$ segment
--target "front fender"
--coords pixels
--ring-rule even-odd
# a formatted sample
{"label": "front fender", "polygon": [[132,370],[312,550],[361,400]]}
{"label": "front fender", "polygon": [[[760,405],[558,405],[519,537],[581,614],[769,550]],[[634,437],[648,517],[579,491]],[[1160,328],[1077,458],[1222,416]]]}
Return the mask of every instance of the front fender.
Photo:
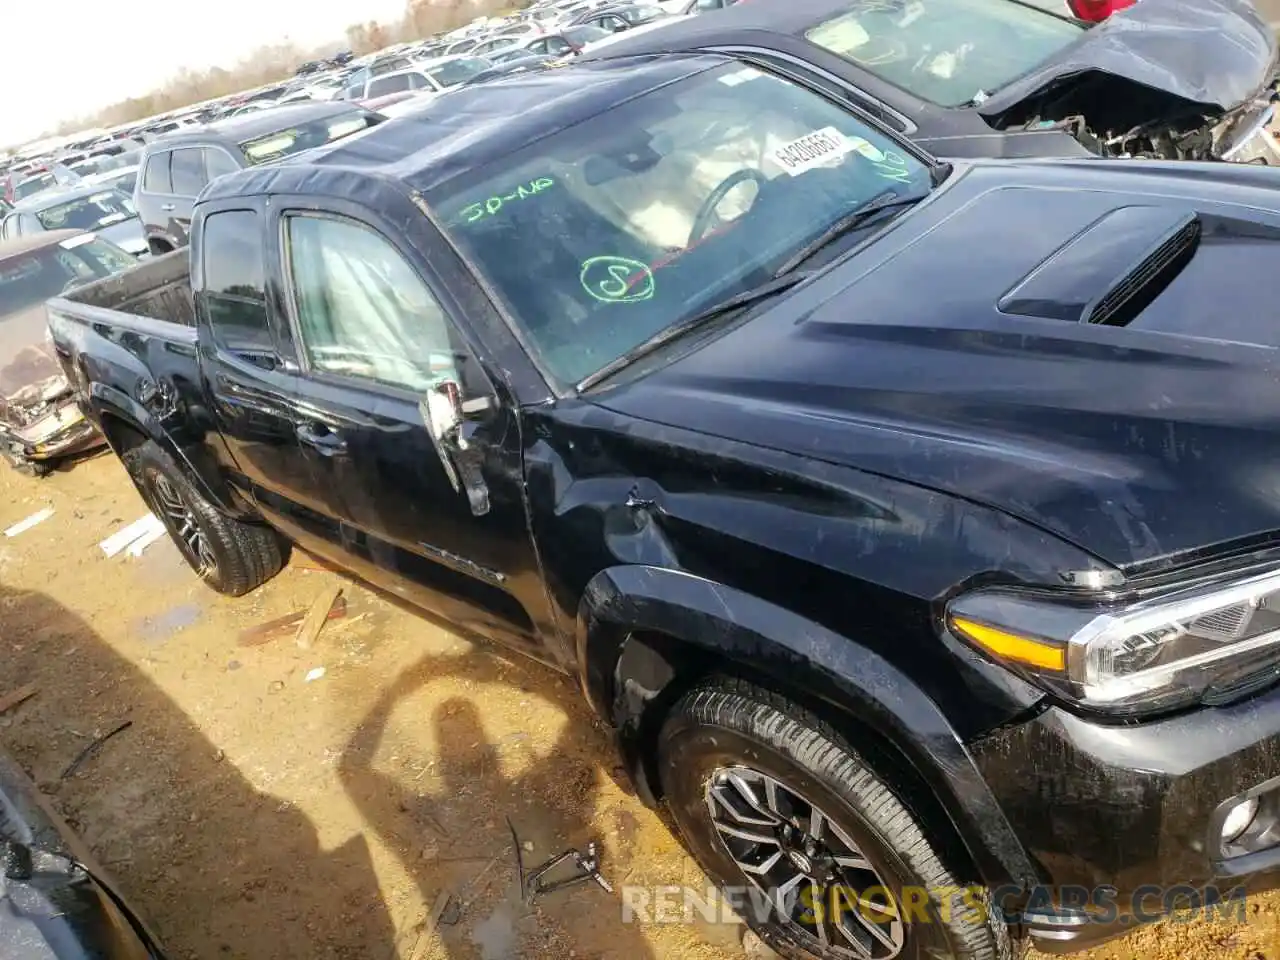
{"label": "front fender", "polygon": [[[1034,884],[1039,876],[962,741],[937,706],[908,677],[879,655],[786,609],[725,585],[675,570],[636,565],[609,568],[596,575],[588,585],[579,608],[576,639],[580,682],[595,710],[613,726],[627,769],[643,798],[652,803],[658,791],[647,764],[654,712],[662,712],[695,660],[700,669],[724,672],[735,664],[779,680],[784,686],[817,698],[855,724],[875,731],[897,750],[935,796],[986,882]],[[672,639],[671,645],[650,643],[644,634]]]}

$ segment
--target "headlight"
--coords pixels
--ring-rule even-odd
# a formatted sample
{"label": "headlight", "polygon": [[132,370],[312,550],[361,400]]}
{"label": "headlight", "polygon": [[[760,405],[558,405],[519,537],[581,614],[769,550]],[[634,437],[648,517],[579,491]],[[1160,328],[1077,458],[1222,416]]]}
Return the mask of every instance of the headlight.
{"label": "headlight", "polygon": [[1172,708],[1199,700],[1207,694],[1280,675],[1280,572],[1271,572],[1223,584],[1193,589],[1122,607],[1104,609],[1011,592],[979,591],[959,597],[947,607],[947,625],[953,633],[1027,678],[1089,708],[1124,714]]}

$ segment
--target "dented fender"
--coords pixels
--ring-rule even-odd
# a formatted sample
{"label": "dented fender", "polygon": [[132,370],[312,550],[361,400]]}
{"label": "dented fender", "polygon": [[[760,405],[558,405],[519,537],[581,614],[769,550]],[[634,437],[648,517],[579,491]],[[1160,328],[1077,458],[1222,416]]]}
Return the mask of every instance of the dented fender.
{"label": "dented fender", "polygon": [[936,704],[900,670],[872,651],[794,613],[733,588],[694,575],[651,566],[633,565],[604,569],[589,582],[579,609],[576,640],[580,682],[595,710],[613,726],[628,772],[644,800],[652,804],[659,793],[646,744],[663,711],[695,678],[739,664],[766,670],[827,704],[858,725],[870,727],[887,739],[936,794],[987,883],[1034,882],[1037,873],[962,741]]}
{"label": "dented fender", "polygon": [[[211,468],[201,468],[165,428],[163,419],[123,391],[99,382],[89,382],[88,387],[88,415],[118,456],[124,452],[116,448],[118,442],[107,422],[107,418],[114,418],[155,442],[182,466],[201,492],[213,503],[232,516],[241,517],[246,515],[246,511],[237,501],[225,483],[220,480],[210,483],[208,478],[220,476]],[[197,453],[202,449],[196,446]]]}

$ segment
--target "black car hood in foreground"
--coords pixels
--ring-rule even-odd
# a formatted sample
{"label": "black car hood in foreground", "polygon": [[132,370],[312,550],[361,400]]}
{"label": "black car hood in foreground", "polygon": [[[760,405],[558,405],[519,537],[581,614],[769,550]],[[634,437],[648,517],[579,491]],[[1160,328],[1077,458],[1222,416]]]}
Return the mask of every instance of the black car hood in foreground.
{"label": "black car hood in foreground", "polygon": [[[957,170],[931,199],[891,224],[870,245],[752,318],[686,355],[597,394],[597,403],[629,415],[858,468],[995,507],[1040,526],[1120,567],[1187,561],[1203,547],[1280,532],[1280,178],[1274,170],[1244,165],[1083,160],[984,163]],[[1138,294],[1105,325],[1077,319],[1116,306],[1126,292]]]}
{"label": "black car hood in foreground", "polygon": [[61,822],[31,782],[10,758],[0,753],[0,960],[153,960],[161,955],[136,919],[126,916],[125,909],[101,877],[101,873],[78,838]]}
{"label": "black car hood in foreground", "polygon": [[1249,0],[1142,0],[1087,31],[1081,39],[1018,80],[998,90],[979,105],[979,112],[996,127],[1004,114],[1058,86],[1086,82],[1092,73],[1123,78],[1221,113],[1257,96],[1260,89],[1274,79],[1277,47],[1276,36]]}

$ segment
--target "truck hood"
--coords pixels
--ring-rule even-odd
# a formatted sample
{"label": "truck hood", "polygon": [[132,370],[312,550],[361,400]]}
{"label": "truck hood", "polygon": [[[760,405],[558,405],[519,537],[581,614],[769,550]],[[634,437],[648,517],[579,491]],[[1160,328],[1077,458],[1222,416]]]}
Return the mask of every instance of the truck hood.
{"label": "truck hood", "polygon": [[[1079,85],[1098,78],[1117,78],[1157,90],[1219,114],[1257,96],[1260,89],[1274,78],[1277,51],[1276,36],[1249,0],[1141,0],[1086,31],[1081,39],[1019,79],[995,92],[980,104],[979,112],[996,127],[1002,126],[1002,118],[1026,102],[1069,85]],[[1100,95],[1110,86],[1098,84]]]}
{"label": "truck hood", "polygon": [[1270,537],[1280,530],[1280,286],[1280,198],[1272,171],[1243,165],[1083,160],[981,163],[958,171],[929,200],[892,223],[862,249],[758,313],[670,361],[658,356],[619,386],[596,393],[597,403],[628,415],[862,469],[984,504],[1037,525],[1129,572],[1187,561],[1210,548]]}

